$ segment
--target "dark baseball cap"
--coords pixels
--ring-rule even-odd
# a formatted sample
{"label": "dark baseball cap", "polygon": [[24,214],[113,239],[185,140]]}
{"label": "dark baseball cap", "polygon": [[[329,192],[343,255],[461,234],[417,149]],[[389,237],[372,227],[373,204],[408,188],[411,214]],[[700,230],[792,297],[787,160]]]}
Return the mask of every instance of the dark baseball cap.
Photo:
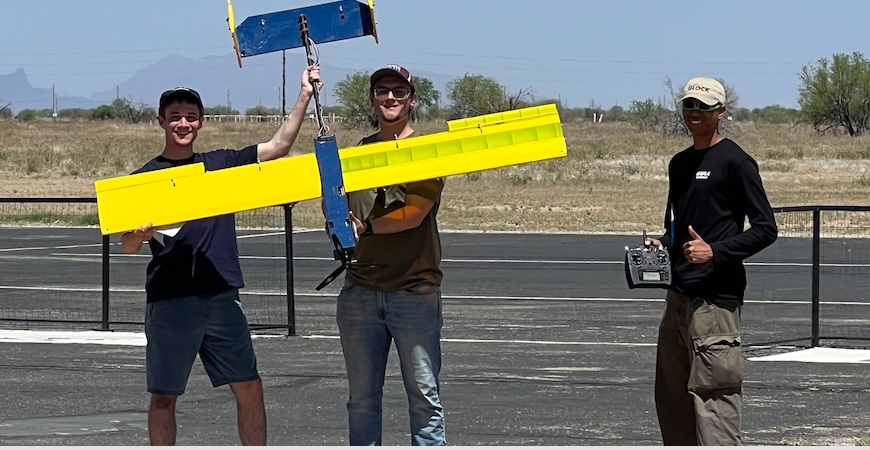
{"label": "dark baseball cap", "polygon": [[396,76],[406,81],[411,88],[412,93],[415,92],[415,85],[412,76],[408,70],[401,66],[394,64],[389,64],[375,71],[370,78],[370,89],[372,89],[377,80],[385,76]]}
{"label": "dark baseball cap", "polygon": [[158,115],[163,116],[166,106],[173,102],[173,101],[182,100],[195,104],[199,107],[201,115],[203,113],[204,107],[199,93],[195,90],[185,87],[176,87],[166,91],[161,94],[159,102]]}

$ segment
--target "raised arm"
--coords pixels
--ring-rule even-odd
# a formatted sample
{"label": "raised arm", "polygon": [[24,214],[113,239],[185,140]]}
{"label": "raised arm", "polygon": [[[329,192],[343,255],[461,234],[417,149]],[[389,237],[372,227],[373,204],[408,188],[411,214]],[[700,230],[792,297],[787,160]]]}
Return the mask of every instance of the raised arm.
{"label": "raised arm", "polygon": [[269,141],[257,145],[257,155],[260,162],[285,157],[289,152],[297,137],[302,124],[305,118],[307,109],[314,92],[313,83],[317,83],[318,87],[322,86],[319,67],[315,66],[308,66],[302,75],[299,95],[289,115],[275,134]]}

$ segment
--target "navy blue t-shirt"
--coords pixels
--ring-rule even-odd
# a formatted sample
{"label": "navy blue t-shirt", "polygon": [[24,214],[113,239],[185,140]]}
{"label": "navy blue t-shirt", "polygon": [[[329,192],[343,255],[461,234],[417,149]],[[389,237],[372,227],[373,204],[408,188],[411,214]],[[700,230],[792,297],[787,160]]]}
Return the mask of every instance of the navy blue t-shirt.
{"label": "navy blue t-shirt", "polygon": [[[174,237],[163,236],[163,244],[152,238],[149,243],[153,258],[147,267],[146,280],[147,302],[194,295],[213,293],[232,288],[240,289],[244,287],[236,239],[234,213],[186,222]],[[253,145],[240,150],[221,149],[203,153],[195,153],[193,157],[182,160],[172,160],[158,156],[133,173],[140,173],[200,162],[204,163],[206,172],[253,163],[257,161],[257,146]]]}

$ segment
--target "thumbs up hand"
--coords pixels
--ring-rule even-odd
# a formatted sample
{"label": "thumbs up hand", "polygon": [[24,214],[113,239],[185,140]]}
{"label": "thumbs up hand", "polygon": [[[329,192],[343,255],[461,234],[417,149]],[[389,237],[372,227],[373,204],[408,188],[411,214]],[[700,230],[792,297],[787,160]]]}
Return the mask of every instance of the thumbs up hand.
{"label": "thumbs up hand", "polygon": [[695,264],[703,264],[713,259],[713,253],[711,248],[693,228],[690,224],[688,230],[692,238],[693,239],[683,245],[684,255],[688,262]]}

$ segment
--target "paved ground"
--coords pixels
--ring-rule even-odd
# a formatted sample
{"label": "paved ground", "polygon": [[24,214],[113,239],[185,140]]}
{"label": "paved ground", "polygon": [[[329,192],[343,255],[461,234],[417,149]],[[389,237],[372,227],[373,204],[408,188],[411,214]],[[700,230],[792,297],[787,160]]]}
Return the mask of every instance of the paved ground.
{"label": "paved ground", "polygon": [[[621,266],[622,246],[637,244],[635,236],[471,234],[444,233],[445,302],[443,393],[450,445],[660,445],[652,399],[655,332],[662,307],[660,291],[626,289]],[[0,389],[6,393],[6,407],[0,411],[0,443],[11,445],[147,445],[145,424],[144,353],[140,336],[124,344],[3,342],[0,329]],[[312,289],[334,266],[319,232],[294,235],[297,336],[259,334],[255,341],[266,388],[271,443],[275,445],[346,445],[346,381],[334,319],[334,297],[338,281],[320,293]],[[746,360],[744,432],[746,444],[763,445],[802,441],[817,444],[851,444],[855,438],[870,434],[867,365],[856,363],[761,362]],[[100,239],[95,229],[0,229],[0,313],[5,319],[46,318],[100,320]],[[750,261],[748,299],[744,312],[748,343],[803,337],[809,334],[809,241],[785,238]],[[867,261],[861,261],[867,241],[826,241],[822,291],[825,331],[859,337],[867,329]],[[287,320],[282,239],[269,233],[249,232],[240,242],[248,285],[244,299],[246,311],[264,323]],[[237,443],[234,406],[228,389],[212,389],[198,364],[179,404],[179,445],[229,445]],[[113,320],[141,319],[143,270],[148,258],[121,255],[112,247],[111,275]],[[385,444],[407,445],[407,408],[395,358],[391,353],[385,396]],[[91,325],[5,321],[7,333],[26,328],[48,331],[95,328]],[[749,346],[747,358],[791,351],[784,347]],[[113,325],[117,337],[140,327]],[[864,345],[862,341],[835,341],[839,344]]]}

